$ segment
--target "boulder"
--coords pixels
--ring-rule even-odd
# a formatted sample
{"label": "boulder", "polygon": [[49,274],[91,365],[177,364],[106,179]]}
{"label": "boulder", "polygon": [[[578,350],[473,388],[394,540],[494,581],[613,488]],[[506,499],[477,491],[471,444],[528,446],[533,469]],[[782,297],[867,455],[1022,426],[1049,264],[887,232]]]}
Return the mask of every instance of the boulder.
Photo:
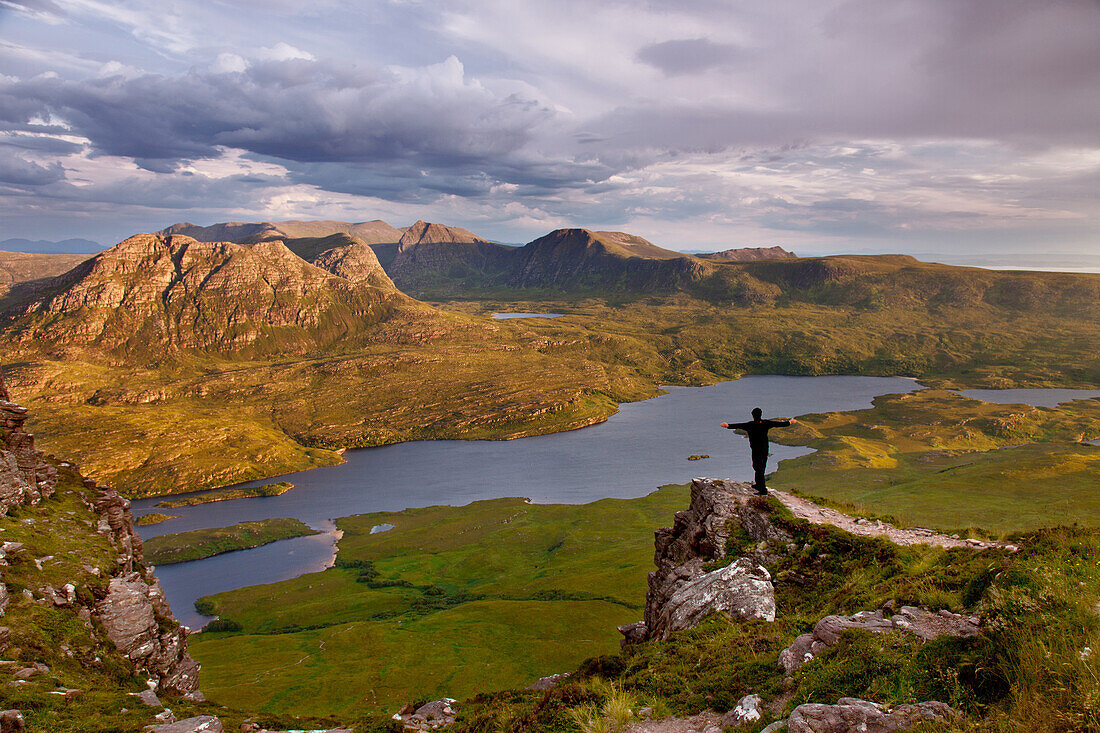
{"label": "boulder", "polygon": [[16,709],[9,709],[0,712],[0,733],[22,733],[25,729],[25,721],[20,711]]}
{"label": "boulder", "polygon": [[680,586],[662,607],[654,627],[649,629],[650,636],[665,639],[674,631],[693,627],[713,612],[720,611],[739,618],[774,621],[775,613],[774,590],[767,570],[747,557],[742,557],[730,565],[700,576]]}
{"label": "boulder", "polygon": [[762,700],[757,694],[744,696],[734,708],[727,713],[722,720],[722,728],[735,727],[754,723],[762,718]]}
{"label": "boulder", "polygon": [[147,726],[143,729],[149,733],[224,733],[223,725],[218,718],[211,716],[196,716],[174,722]]}
{"label": "boulder", "polygon": [[407,708],[403,708],[403,712],[395,715],[394,719],[402,722],[405,730],[433,730],[455,723],[455,700],[450,698],[442,698],[437,700],[426,703],[418,708],[412,714],[404,712]]}
{"label": "boulder", "polygon": [[934,701],[902,705],[889,710],[871,702],[853,698],[841,698],[835,705],[805,704],[796,707],[787,721],[788,733],[845,733],[849,731],[860,731],[864,733],[891,733],[908,729],[924,723],[949,721],[957,716],[957,712],[944,703]]}
{"label": "boulder", "polygon": [[627,624],[617,627],[618,631],[625,637],[621,640],[621,646],[625,647],[626,645],[643,642],[649,638],[648,628],[643,620],[629,624]]}
{"label": "boulder", "polygon": [[848,616],[827,616],[818,621],[812,633],[800,635],[791,645],[779,654],[779,663],[789,675],[825,649],[836,644],[843,632],[849,629],[858,629],[874,633],[883,633],[900,630],[915,634],[925,642],[946,635],[965,637],[977,636],[980,632],[980,621],[977,617],[954,614],[945,610],[934,612],[905,605],[898,613],[888,617],[884,608],[877,611],[864,611]]}
{"label": "boulder", "polygon": [[541,678],[526,688],[529,690],[548,690],[556,687],[571,676],[571,673],[560,673]]}

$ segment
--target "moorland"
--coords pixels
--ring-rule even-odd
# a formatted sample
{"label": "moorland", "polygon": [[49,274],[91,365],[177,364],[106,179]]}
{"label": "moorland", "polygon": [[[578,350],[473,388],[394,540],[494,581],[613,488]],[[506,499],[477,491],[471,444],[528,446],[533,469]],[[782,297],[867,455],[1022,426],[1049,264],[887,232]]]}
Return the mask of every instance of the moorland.
{"label": "moorland", "polygon": [[[770,624],[717,615],[695,629],[619,651],[614,626],[639,618],[652,556],[652,532],[686,504],[686,488],[672,485],[641,499],[576,506],[531,505],[518,498],[343,518],[336,567],[277,584],[240,589],[201,600],[200,610],[219,613],[219,624],[189,639],[210,697],[272,721],[334,714],[365,729],[387,730],[397,705],[441,695],[463,697],[460,730],[574,730],[579,710],[598,719],[616,705],[679,714],[732,707],[748,691],[768,697],[775,716],[797,704],[857,696],[886,703],[942,699],[966,715],[957,728],[1079,730],[1100,724],[1100,659],[1082,651],[1100,644],[1097,481],[1100,426],[1096,399],[1043,408],[976,402],[946,387],[1100,386],[1100,276],[986,271],[884,256],[728,260],[681,255],[623,233],[561,230],[514,249],[463,231],[424,223],[400,231],[382,223],[284,222],[173,228],[128,240],[84,263],[19,262],[0,298],[6,370],[43,446],[133,496],[181,493],[336,462],[342,449],[420,438],[508,438],[574,428],[607,418],[618,403],[653,396],[663,384],[704,384],[749,373],[905,375],[937,389],[879,398],[869,410],[806,416],[782,439],[817,451],[781,465],[774,484],[853,511],[972,536],[1010,538],[1020,552],[897,546],[799,522],[774,503],[760,504],[794,539],[769,560],[780,615]],[[117,653],[88,668],[58,653],[60,643],[90,657],[86,628],[72,613],[18,597],[11,616],[19,655],[49,657],[55,684],[92,688],[70,711],[35,684],[20,688],[18,704],[77,726],[136,725],[143,716],[117,708],[140,684]],[[78,562],[109,566],[114,551],[90,529],[95,521],[73,468],[64,465],[61,498],[3,519],[5,535],[58,559],[46,566],[51,584],[77,577],[91,602],[105,582]],[[978,638],[919,643],[901,634],[850,634],[787,680],[776,662],[779,651],[824,615],[876,608],[888,601],[981,616],[987,626]],[[574,670],[571,682],[547,692],[521,690],[537,676]],[[505,311],[564,313],[554,320],[495,321],[489,315]],[[25,562],[4,580],[30,592],[38,580]],[[38,533],[26,519],[58,525],[53,533]],[[729,557],[747,550],[733,534]],[[181,702],[180,712],[215,709]],[[246,715],[223,711],[234,726]]]}
{"label": "moorland", "polygon": [[[200,242],[180,234],[139,235],[58,277],[29,281],[0,300],[10,350],[5,368],[18,397],[33,409],[35,430],[49,449],[77,460],[86,472],[138,496],[194,491],[339,462],[341,449],[433,438],[511,438],[582,427],[607,418],[619,403],[656,395],[662,384],[704,384],[749,373],[905,375],[935,386],[1094,386],[1100,383],[1100,275],[992,271],[923,263],[904,256],[846,256],[740,262],[709,260],[664,250],[630,234],[561,230],[518,249],[495,245],[425,225],[416,241],[372,244],[345,232],[305,237],[250,230],[240,244]],[[564,318],[498,322],[487,317],[499,311],[558,312]],[[418,302],[397,288],[375,253],[376,248],[410,290]],[[507,252],[506,266],[477,254],[490,247]]]}

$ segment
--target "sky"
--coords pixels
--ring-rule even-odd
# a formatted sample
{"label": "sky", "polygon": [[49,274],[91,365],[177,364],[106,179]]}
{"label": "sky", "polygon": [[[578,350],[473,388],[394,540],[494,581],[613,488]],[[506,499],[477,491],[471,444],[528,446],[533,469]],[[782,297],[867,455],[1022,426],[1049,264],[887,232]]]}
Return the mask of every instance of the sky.
{"label": "sky", "polygon": [[0,238],[91,239],[107,244],[173,223],[296,219],[385,220],[399,227],[420,219],[462,226],[497,241],[522,243],[563,225],[629,231],[673,250],[780,245],[807,255],[841,252],[906,252],[944,261],[1057,261],[1070,266],[1100,259],[1100,0],[482,0],[341,2],[334,0],[0,0]]}

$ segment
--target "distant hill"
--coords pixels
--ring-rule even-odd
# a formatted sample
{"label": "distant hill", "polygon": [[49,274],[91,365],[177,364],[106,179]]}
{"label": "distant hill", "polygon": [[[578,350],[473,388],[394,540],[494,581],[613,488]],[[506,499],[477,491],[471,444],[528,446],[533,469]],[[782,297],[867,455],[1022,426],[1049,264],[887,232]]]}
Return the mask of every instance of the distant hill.
{"label": "distant hill", "polygon": [[781,259],[795,259],[797,255],[778,246],[768,247],[735,248],[711,253],[700,253],[695,256],[705,259],[717,261],[734,262]]}
{"label": "distant hill", "polygon": [[638,236],[620,232],[598,231],[577,228],[556,230],[521,247],[494,243],[460,228],[418,222],[411,227],[397,247],[375,246],[379,259],[398,287],[411,293],[440,295],[461,293],[487,289],[557,289],[565,291],[583,291],[597,289],[640,293],[675,289],[693,281],[713,268],[690,255],[661,248]]}
{"label": "distant hill", "polygon": [[263,352],[301,352],[365,335],[373,325],[414,302],[395,288],[366,244],[344,235],[313,254],[322,267],[307,263],[278,240],[247,245],[226,242],[204,243],[183,235],[138,234],[94,257],[54,280],[31,303],[21,305],[8,329],[18,340],[38,340],[65,348],[86,347],[137,354],[156,353],[166,347],[222,351],[248,349]]}
{"label": "distant hill", "polygon": [[672,290],[690,283],[701,277],[709,270],[709,266],[690,255],[663,249],[640,237],[619,232],[593,231],[582,229],[560,229],[533,241],[515,251],[515,264],[507,285],[518,288],[537,288],[639,290],[643,291]]}
{"label": "distant hill", "polygon": [[356,223],[324,220],[312,221],[289,220],[278,222],[229,222],[203,226],[186,223],[177,223],[158,231],[159,235],[181,234],[205,242],[236,242],[247,238],[254,242],[268,239],[322,237],[340,233],[347,234],[357,237],[368,244],[397,242],[405,232],[379,220]]}
{"label": "distant hill", "polygon": [[104,249],[102,245],[91,240],[79,238],[72,238],[59,241],[39,240],[32,240],[20,238],[11,238],[0,241],[0,251],[10,252],[46,254],[90,254],[98,252]]}
{"label": "distant hill", "polygon": [[84,254],[46,254],[0,251],[0,297],[18,298],[27,299],[44,286],[53,278],[68,271],[89,258]]}
{"label": "distant hill", "polygon": [[398,252],[404,252],[420,245],[447,243],[490,243],[489,241],[463,228],[426,222],[419,220],[405,230],[398,242]]}

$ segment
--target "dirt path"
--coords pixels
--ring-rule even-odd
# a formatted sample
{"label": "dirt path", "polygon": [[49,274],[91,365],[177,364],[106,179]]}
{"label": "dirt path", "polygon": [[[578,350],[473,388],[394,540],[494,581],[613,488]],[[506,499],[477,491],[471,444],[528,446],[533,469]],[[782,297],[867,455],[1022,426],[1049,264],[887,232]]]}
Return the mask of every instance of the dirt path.
{"label": "dirt path", "polygon": [[948,536],[923,528],[900,529],[890,524],[876,520],[854,517],[785,492],[771,490],[771,494],[788,507],[795,516],[816,524],[830,524],[853,534],[872,537],[882,537],[899,545],[932,544],[947,548],[964,547],[975,549],[997,547],[1014,551],[1018,549],[1015,545],[961,538],[957,535]]}

